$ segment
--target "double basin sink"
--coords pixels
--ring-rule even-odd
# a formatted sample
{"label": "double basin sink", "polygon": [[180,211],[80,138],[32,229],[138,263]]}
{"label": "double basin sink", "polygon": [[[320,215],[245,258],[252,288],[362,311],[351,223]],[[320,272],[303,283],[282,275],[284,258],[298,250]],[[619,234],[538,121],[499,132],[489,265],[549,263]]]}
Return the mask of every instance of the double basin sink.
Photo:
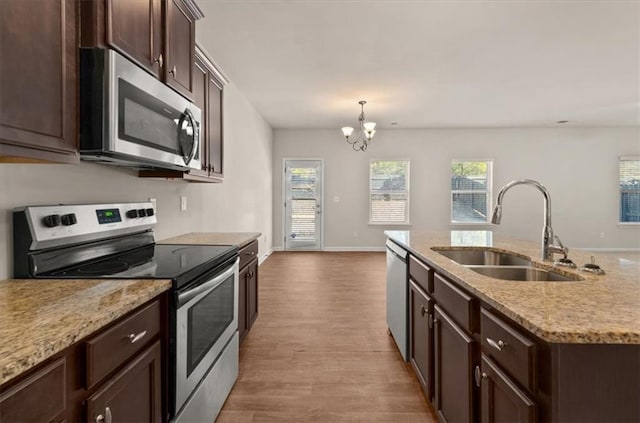
{"label": "double basin sink", "polygon": [[494,251],[488,248],[483,248],[473,247],[466,249],[448,249],[434,247],[434,251],[469,269],[485,276],[497,279],[515,281],[539,281],[572,282],[583,280],[580,276],[569,276],[550,270],[541,269],[533,266],[530,259],[514,254],[502,252]]}

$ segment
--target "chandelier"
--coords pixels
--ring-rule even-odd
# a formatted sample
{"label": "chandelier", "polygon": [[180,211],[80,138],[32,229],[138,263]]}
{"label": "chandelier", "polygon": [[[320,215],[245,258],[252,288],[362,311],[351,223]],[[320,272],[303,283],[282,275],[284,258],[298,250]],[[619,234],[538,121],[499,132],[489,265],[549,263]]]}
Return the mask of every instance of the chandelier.
{"label": "chandelier", "polygon": [[361,106],[361,112],[358,118],[360,128],[360,132],[355,137],[351,138],[354,128],[350,127],[345,127],[341,128],[346,140],[352,147],[356,151],[365,151],[367,148],[376,131],[375,130],[376,122],[365,122],[364,106],[367,102],[363,100],[358,102]]}

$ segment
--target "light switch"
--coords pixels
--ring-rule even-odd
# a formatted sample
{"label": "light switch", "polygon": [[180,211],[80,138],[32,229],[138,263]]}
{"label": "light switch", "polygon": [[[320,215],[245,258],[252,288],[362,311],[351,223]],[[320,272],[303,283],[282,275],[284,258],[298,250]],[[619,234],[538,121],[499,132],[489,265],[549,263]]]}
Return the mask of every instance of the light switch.
{"label": "light switch", "polygon": [[338,196],[334,196],[333,198],[333,202],[335,203],[339,203],[340,201],[340,197]]}

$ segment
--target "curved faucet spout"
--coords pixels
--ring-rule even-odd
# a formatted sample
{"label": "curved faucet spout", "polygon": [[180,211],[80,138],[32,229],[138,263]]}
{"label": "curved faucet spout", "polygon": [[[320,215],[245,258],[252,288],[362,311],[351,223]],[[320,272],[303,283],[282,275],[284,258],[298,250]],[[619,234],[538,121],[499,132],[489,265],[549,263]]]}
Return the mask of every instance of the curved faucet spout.
{"label": "curved faucet spout", "polygon": [[551,254],[551,250],[555,250],[551,244],[554,238],[553,230],[551,224],[551,201],[550,194],[544,186],[535,180],[525,179],[511,181],[502,187],[499,192],[497,197],[496,204],[493,211],[491,222],[494,224],[500,224],[502,216],[502,203],[504,195],[508,190],[517,185],[528,185],[537,188],[542,194],[544,198],[544,225],[542,235],[542,258],[545,260],[549,259]]}

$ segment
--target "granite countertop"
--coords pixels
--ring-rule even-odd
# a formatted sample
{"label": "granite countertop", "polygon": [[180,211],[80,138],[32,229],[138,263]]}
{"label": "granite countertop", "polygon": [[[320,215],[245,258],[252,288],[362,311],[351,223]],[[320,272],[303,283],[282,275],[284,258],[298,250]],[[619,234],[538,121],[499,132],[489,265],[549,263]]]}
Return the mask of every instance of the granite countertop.
{"label": "granite countertop", "polygon": [[[596,257],[596,262],[606,271],[606,275],[596,275],[586,272],[559,267],[540,259],[541,245],[535,242],[512,239],[487,231],[418,232],[414,231],[385,231],[387,236],[430,264],[441,273],[457,282],[464,288],[545,341],[553,343],[589,343],[640,344],[640,254],[629,253],[615,254],[570,250],[569,257],[579,266],[589,262],[592,255]],[[566,282],[530,282],[499,280],[481,275],[454,262],[433,250],[432,247],[445,247],[452,249],[462,246],[491,246],[494,250],[515,252],[531,258],[533,266],[557,271],[565,274],[578,275],[585,280]]]}
{"label": "granite countertop", "polygon": [[241,248],[261,236],[261,233],[248,233],[243,232],[231,233],[203,232],[194,232],[162,240],[157,242],[159,244],[176,244],[199,245],[234,245]]}
{"label": "granite countertop", "polygon": [[0,385],[68,347],[157,296],[171,287],[171,280],[40,280],[5,280],[0,282]]}

